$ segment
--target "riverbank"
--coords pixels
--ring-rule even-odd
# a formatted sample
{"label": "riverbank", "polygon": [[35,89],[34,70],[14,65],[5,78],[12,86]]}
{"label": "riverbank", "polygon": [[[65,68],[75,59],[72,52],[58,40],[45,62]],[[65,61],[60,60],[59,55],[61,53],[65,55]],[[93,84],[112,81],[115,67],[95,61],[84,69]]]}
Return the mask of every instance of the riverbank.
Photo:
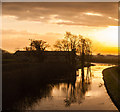
{"label": "riverbank", "polygon": [[102,73],[103,73],[103,78],[105,86],[109,95],[114,103],[118,109],[119,111],[120,109],[120,95],[119,97],[120,93],[120,84],[119,80],[120,82],[120,77],[118,76],[119,74],[118,75],[119,71],[119,68],[117,67],[109,67],[111,68],[104,69]]}

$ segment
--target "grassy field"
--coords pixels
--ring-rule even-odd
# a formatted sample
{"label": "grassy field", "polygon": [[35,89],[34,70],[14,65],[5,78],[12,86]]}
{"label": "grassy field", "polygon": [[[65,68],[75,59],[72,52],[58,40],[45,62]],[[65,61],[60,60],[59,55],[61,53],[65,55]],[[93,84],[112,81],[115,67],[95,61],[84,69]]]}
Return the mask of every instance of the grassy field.
{"label": "grassy field", "polygon": [[[120,81],[120,77],[119,74],[120,68],[116,67],[110,67],[112,68],[108,68],[104,70],[103,71],[103,77],[105,84],[105,88],[106,86],[107,91],[111,98],[114,103],[119,110],[120,110],[120,84],[119,86],[120,83],[117,83]],[[111,73],[112,74],[115,76],[115,77],[112,77]],[[116,76],[117,81],[116,82],[115,78]]]}

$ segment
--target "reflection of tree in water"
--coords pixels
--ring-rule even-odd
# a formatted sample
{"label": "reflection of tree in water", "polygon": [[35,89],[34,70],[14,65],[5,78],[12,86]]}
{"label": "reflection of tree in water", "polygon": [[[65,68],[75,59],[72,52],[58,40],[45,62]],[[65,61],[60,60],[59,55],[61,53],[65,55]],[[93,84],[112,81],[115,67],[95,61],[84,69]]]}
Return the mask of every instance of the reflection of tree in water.
{"label": "reflection of tree in water", "polygon": [[92,67],[87,67],[86,80],[85,78],[86,82],[86,83],[90,84],[92,80],[90,79],[92,79],[91,68]]}
{"label": "reflection of tree in water", "polygon": [[40,103],[42,98],[49,98],[51,101],[52,95],[52,91],[54,87],[58,89],[58,90],[62,89],[62,90],[66,95],[66,99],[64,100],[65,104],[65,106],[69,106],[74,103],[76,103],[81,104],[85,98],[85,93],[90,89],[91,79],[91,68],[89,67],[88,66],[87,71],[84,75],[84,81],[82,80],[82,76],[80,76],[80,81],[76,80],[78,81],[75,80],[71,83],[67,83],[67,86],[65,82],[63,83],[64,87],[65,88],[61,88],[61,83],[52,84],[48,85],[50,84],[42,84],[42,86],[41,87],[37,87],[33,88],[32,89],[25,92],[23,93],[27,93],[21,96],[21,93],[19,93],[21,97],[18,99],[20,99],[19,102],[15,103],[14,102],[13,109],[16,110],[16,109],[19,110],[32,109],[32,106],[37,105],[35,104]]}
{"label": "reflection of tree in water", "polygon": [[89,66],[87,69],[87,72],[84,77],[84,81],[81,79],[83,79],[81,75],[80,77],[80,81],[78,82],[68,83],[67,86],[67,95],[65,101],[64,99],[65,105],[65,106],[69,106],[73,103],[76,103],[81,104],[85,98],[85,93],[90,89],[91,79],[91,69]]}

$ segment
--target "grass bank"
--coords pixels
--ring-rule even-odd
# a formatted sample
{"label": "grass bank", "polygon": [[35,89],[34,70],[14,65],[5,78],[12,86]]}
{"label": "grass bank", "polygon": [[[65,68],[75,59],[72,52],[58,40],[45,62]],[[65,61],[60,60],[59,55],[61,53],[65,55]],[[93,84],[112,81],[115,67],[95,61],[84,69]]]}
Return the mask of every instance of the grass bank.
{"label": "grass bank", "polygon": [[105,86],[109,95],[114,103],[120,112],[120,87],[119,83],[120,79],[119,74],[120,68],[118,67],[109,67],[111,68],[104,69],[103,72],[103,77]]}

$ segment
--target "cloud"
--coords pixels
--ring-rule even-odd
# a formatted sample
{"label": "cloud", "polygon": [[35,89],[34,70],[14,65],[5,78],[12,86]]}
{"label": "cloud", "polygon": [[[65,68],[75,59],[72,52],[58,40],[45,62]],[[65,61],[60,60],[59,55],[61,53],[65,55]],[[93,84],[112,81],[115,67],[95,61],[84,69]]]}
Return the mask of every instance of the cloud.
{"label": "cloud", "polygon": [[[76,25],[93,26],[97,26],[97,25],[102,27],[107,26],[114,26],[118,24],[118,22],[116,21],[118,18],[118,3],[116,2],[77,2],[21,2],[17,3],[13,2],[6,3],[4,2],[2,6],[3,16],[7,16],[16,17],[17,20],[37,21],[41,22],[57,24],[71,25]],[[107,17],[111,17],[115,19],[110,19]],[[61,22],[58,21],[61,20]],[[54,22],[51,22],[52,21]]]}
{"label": "cloud", "polygon": [[92,13],[88,13],[90,12],[84,14],[87,14],[85,15],[97,16],[102,16],[102,14]]}

